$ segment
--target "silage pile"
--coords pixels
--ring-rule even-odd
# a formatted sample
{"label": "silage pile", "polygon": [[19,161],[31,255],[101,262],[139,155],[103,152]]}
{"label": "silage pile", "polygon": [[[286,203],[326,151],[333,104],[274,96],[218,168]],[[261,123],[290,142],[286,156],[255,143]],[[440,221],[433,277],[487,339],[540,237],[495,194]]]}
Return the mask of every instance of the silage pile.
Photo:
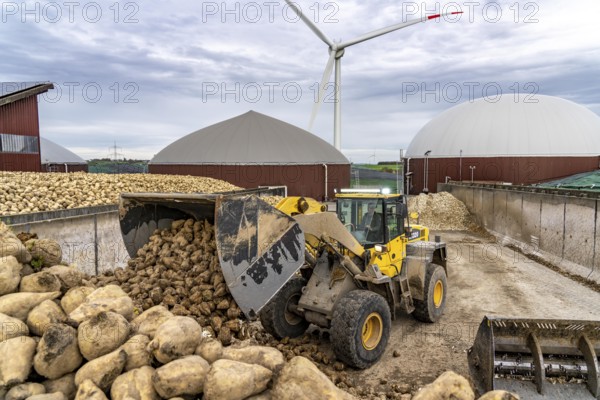
{"label": "silage pile", "polygon": [[1,172],[0,177],[0,216],[85,207],[102,205],[117,204],[121,192],[171,192],[190,193],[195,192],[210,193],[235,190],[239,188],[226,182],[212,178],[174,175],[140,174],[90,174],[81,172],[77,173],[44,173],[22,172]]}
{"label": "silage pile", "polygon": [[417,196],[410,197],[408,201],[408,207],[409,213],[418,212],[418,219],[411,219],[410,223],[417,223],[425,226],[433,230],[473,230],[476,226],[472,217],[464,203],[459,200],[447,192],[442,192],[433,194],[421,194]]}

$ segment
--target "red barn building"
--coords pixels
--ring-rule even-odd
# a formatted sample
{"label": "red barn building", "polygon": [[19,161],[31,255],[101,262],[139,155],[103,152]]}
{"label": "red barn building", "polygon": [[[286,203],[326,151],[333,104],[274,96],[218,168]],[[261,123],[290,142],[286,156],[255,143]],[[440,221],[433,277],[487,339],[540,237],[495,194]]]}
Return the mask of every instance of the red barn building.
{"label": "red barn building", "polygon": [[483,98],[461,104],[451,108],[433,119],[420,130],[409,145],[406,156],[407,187],[410,194],[417,194],[423,191],[435,192],[438,184],[447,180],[504,183],[527,185],[552,180],[581,173],[600,169],[600,117],[585,107],[561,98],[542,95],[516,95],[510,94],[494,99]]}
{"label": "red barn building", "polygon": [[35,83],[13,84],[3,83],[0,93],[0,170],[9,171],[32,171],[37,172],[42,171],[39,139],[40,135],[37,96],[55,87],[50,83]]}

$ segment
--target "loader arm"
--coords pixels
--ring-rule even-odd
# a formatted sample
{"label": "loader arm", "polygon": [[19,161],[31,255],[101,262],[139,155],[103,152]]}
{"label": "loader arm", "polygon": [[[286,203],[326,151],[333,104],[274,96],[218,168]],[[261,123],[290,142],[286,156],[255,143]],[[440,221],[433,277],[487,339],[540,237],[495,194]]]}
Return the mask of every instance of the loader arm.
{"label": "loader arm", "polygon": [[332,239],[341,245],[356,256],[362,259],[364,258],[365,250],[364,248],[339,220],[336,214],[324,212],[323,213],[299,215],[294,216],[294,218],[301,228],[305,235],[308,242],[311,243],[319,242],[323,237],[327,240]]}

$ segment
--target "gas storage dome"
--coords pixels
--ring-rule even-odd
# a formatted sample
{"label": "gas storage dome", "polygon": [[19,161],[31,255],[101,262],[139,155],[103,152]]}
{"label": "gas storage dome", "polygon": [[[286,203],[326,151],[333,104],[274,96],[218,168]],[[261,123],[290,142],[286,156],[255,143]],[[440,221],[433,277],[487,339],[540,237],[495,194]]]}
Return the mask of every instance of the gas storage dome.
{"label": "gas storage dome", "polygon": [[499,98],[482,98],[455,106],[435,117],[418,132],[407,149],[407,188],[411,194],[437,190],[438,184],[451,181],[529,185],[561,178],[580,173],[598,170],[600,163],[600,117],[586,108],[571,101],[556,97],[534,94],[507,94]]}
{"label": "gas storage dome", "polygon": [[42,170],[48,172],[66,172],[87,171],[88,169],[87,161],[86,161],[74,153],[62,146],[45,138],[40,138],[40,155],[42,163]]}
{"label": "gas storage dome", "polygon": [[460,155],[478,157],[503,156],[565,156],[596,155],[600,154],[600,117],[588,109],[571,101],[556,97],[535,94],[505,95],[496,100],[487,98],[482,98],[455,106],[436,117],[424,126],[413,139],[407,150],[407,157],[423,157],[426,152],[430,150],[429,157],[456,157]]}
{"label": "gas storage dome", "polygon": [[284,164],[313,164],[317,163],[344,164],[350,163],[343,154],[328,143],[307,131],[282,121],[254,111],[249,112],[196,131],[174,142],[163,149],[151,160],[150,164]]}
{"label": "gas storage dome", "polygon": [[204,176],[224,180],[244,188],[252,188],[260,186],[287,186],[289,195],[305,196],[320,199],[333,197],[334,189],[349,187],[350,181],[350,162],[342,153],[325,141],[309,132],[285,122],[257,112],[249,112],[204,128],[187,135],[165,147],[149,163],[149,173]]}

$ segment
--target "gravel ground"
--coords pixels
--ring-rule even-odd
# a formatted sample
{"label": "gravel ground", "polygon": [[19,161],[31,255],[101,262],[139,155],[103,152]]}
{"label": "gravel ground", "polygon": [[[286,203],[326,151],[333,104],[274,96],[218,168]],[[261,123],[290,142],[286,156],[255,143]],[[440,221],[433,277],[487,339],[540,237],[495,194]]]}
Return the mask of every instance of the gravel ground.
{"label": "gravel ground", "polygon": [[469,232],[453,232],[442,231],[437,232],[448,245],[449,288],[446,312],[438,324],[424,324],[401,312],[394,322],[388,349],[379,363],[365,371],[348,371],[347,375],[359,387],[371,387],[374,392],[389,393],[399,386],[412,392],[433,380],[446,370],[452,370],[468,378],[467,350],[471,346],[480,323],[485,315],[531,318],[556,318],[590,320],[600,320],[600,293],[554,271],[509,248],[497,244],[488,237]]}

